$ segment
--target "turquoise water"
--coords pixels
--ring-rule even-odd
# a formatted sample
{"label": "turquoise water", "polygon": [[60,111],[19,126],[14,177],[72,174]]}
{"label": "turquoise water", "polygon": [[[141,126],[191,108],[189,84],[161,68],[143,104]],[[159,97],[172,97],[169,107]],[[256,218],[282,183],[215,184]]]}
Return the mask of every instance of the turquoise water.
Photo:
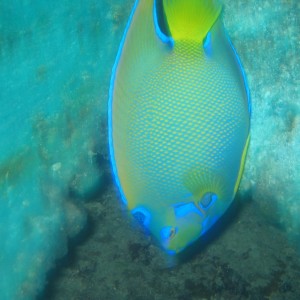
{"label": "turquoise water", "polygon": [[[300,165],[300,99],[299,76],[300,5],[297,0],[247,1],[224,0],[224,22],[245,67],[251,92],[253,109],[252,138],[244,175],[237,201],[237,208],[227,218],[224,224],[204,248],[198,249],[191,260],[183,259],[177,264],[169,262],[156,243],[132,224],[120,202],[112,182],[107,157],[107,102],[111,70],[125,25],[134,1],[62,1],[58,3],[46,1],[14,1],[0,0],[0,146],[0,299],[34,299],[38,296],[44,299],[265,299],[299,299],[300,262],[298,253],[300,225],[299,183]],[[79,244],[74,238],[83,231]]]}

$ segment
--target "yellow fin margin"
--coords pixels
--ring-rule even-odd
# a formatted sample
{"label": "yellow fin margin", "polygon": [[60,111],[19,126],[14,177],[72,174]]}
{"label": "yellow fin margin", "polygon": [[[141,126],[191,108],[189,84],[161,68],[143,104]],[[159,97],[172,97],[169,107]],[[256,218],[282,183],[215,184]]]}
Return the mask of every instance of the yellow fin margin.
{"label": "yellow fin margin", "polygon": [[241,180],[244,168],[246,157],[247,151],[249,146],[250,138],[250,134],[249,134],[245,145],[244,148],[241,161],[240,167],[237,179],[234,190],[234,194],[236,194],[237,191]]}
{"label": "yellow fin margin", "polygon": [[163,6],[166,19],[169,29],[171,35],[174,40],[192,40],[201,42],[204,38],[221,13],[222,7],[218,0],[163,0]]}

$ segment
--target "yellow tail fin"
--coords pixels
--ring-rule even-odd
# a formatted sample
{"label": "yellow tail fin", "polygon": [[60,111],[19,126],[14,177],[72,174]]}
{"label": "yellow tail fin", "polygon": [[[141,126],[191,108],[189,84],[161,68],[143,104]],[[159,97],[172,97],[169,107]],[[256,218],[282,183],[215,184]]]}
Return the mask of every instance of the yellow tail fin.
{"label": "yellow tail fin", "polygon": [[169,28],[170,33],[174,40],[187,40],[202,41],[208,32],[219,16],[222,9],[222,5],[220,4],[218,0],[163,0],[163,5],[167,23]]}

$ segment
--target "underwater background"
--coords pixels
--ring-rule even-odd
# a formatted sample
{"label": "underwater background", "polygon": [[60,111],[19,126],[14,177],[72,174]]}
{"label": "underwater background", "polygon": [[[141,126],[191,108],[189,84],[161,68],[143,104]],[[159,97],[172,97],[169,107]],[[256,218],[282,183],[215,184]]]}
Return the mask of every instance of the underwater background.
{"label": "underwater background", "polygon": [[296,0],[243,1],[224,0],[224,23],[240,57],[247,75],[252,99],[251,141],[243,179],[234,205],[212,232],[175,261],[164,253],[152,238],[128,217],[113,181],[108,156],[107,127],[107,107],[110,76],[121,38],[134,1],[78,0],[45,1],[29,0],[0,0],[0,262],[0,300],[40,299],[300,299],[300,55],[300,2]]}

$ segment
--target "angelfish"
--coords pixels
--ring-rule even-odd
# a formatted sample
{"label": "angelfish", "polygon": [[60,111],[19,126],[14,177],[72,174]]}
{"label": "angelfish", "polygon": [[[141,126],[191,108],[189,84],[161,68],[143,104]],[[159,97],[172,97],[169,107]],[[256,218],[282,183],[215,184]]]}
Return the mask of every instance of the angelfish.
{"label": "angelfish", "polygon": [[122,199],[134,217],[150,231],[168,253],[173,254],[180,252],[206,232],[226,211],[235,197],[243,171],[249,140],[251,108],[249,90],[240,60],[224,28],[221,17],[222,6],[217,0],[140,0],[135,3],[126,28],[112,72],[108,116],[110,156],[114,175]]}

